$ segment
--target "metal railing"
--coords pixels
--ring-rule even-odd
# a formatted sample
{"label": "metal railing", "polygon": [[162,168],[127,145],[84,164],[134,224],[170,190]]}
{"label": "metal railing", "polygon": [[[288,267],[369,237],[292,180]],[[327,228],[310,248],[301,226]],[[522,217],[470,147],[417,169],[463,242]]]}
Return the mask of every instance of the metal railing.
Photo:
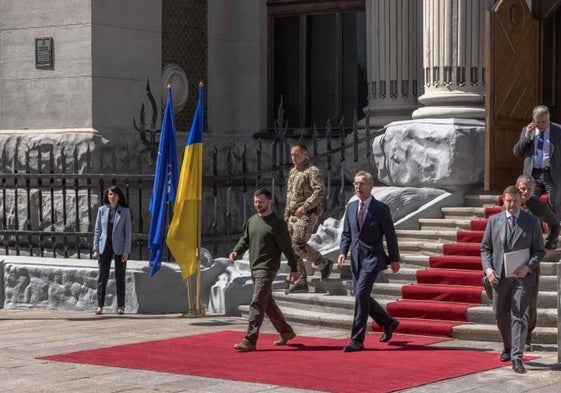
{"label": "metal railing", "polygon": [[[109,184],[117,184],[122,187],[132,212],[133,232],[133,246],[131,258],[143,260],[149,256],[147,243],[150,219],[148,209],[154,174],[85,173],[103,165],[93,161],[90,154],[80,169],[76,151],[61,157],[50,156],[31,159],[31,155],[26,153],[25,171],[10,170],[4,161],[0,174],[2,202],[0,206],[0,253],[7,255],[28,255],[44,257],[90,258],[94,223],[104,190]],[[371,145],[375,136],[381,134],[382,130],[370,130],[367,121],[365,128],[359,128],[355,117],[352,129],[344,129],[341,124],[334,130],[329,123],[320,138],[317,130],[288,130],[281,118],[272,133],[254,141],[255,149],[250,151],[245,144],[231,144],[204,150],[211,165],[203,177],[203,217],[202,244],[215,255],[228,252],[242,233],[243,224],[253,212],[252,196],[254,188],[262,186],[270,187],[274,196],[274,209],[279,215],[283,213],[286,180],[290,167],[290,145],[301,140],[308,144],[310,158],[324,173],[326,186],[324,217],[341,215],[346,202],[352,191],[350,176],[358,170],[372,168]],[[225,157],[219,156],[219,151],[226,151]],[[163,259],[171,260],[167,252]],[[42,173],[45,168],[50,168],[48,173]]]}

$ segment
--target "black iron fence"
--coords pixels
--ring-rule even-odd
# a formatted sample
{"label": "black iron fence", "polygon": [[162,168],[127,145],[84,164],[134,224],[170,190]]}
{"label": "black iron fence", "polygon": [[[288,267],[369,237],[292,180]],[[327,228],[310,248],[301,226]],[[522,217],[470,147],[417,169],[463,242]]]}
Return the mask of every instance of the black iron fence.
{"label": "black iron fence", "polygon": [[[153,174],[128,174],[115,168],[115,173],[91,174],[88,169],[100,167],[90,156],[79,169],[75,152],[66,154],[61,157],[50,156],[32,159],[30,155],[26,155],[25,171],[5,170],[0,174],[2,202],[0,206],[0,253],[7,255],[25,255],[45,257],[90,258],[95,220],[104,190],[109,184],[118,184],[124,191],[132,211],[133,225],[133,248],[131,258],[143,260],[148,258],[148,235],[150,220],[148,208],[154,178]],[[371,150],[373,139],[383,130],[370,130],[367,121],[365,127],[359,128],[356,118],[351,129],[328,125],[321,133],[317,130],[290,130],[285,127],[277,127],[272,133],[258,135],[249,143],[205,146],[205,173],[203,177],[203,217],[202,244],[215,255],[225,254],[240,236],[245,220],[253,213],[252,200],[253,189],[260,186],[270,187],[274,196],[274,210],[281,215],[284,208],[285,183],[290,167],[290,145],[300,140],[308,145],[310,157],[324,172],[326,187],[324,217],[341,215],[348,197],[352,194],[352,174],[361,169],[373,169]],[[60,168],[60,160],[65,164],[59,174],[54,168]],[[51,168],[50,173],[43,173],[45,168]]]}

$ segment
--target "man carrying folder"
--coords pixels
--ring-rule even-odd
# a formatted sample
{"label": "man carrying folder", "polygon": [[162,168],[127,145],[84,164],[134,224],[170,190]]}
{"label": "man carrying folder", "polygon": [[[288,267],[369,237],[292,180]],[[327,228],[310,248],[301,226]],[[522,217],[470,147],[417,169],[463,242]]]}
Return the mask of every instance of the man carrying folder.
{"label": "man carrying folder", "polygon": [[[531,293],[536,281],[534,273],[545,253],[541,226],[538,218],[521,210],[521,193],[515,186],[508,186],[503,193],[505,211],[490,217],[484,235],[481,246],[481,254],[483,270],[493,289],[493,297],[492,302],[498,327],[503,341],[504,348],[500,359],[504,362],[511,360],[513,370],[517,373],[526,373],[522,360],[528,327],[527,311]],[[512,275],[507,275],[505,267],[505,254],[508,262],[518,262],[518,254],[524,254],[527,248],[529,257],[513,270]],[[519,250],[519,253],[508,254]]]}

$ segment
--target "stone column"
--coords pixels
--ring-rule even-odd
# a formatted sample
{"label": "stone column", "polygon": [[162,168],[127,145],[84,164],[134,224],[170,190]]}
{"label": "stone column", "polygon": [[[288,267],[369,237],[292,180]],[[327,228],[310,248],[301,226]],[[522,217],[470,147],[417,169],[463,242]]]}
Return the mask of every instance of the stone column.
{"label": "stone column", "polygon": [[462,118],[485,119],[484,97],[485,89],[485,59],[484,48],[486,0],[423,0],[423,51],[424,93],[418,101],[425,106],[413,112],[413,118]]}
{"label": "stone column", "polygon": [[420,45],[417,32],[418,24],[418,0],[367,0],[366,5],[368,77],[369,96],[367,109],[371,126],[383,126],[393,121],[411,118],[411,113],[417,106],[417,97],[418,53],[417,49]]}

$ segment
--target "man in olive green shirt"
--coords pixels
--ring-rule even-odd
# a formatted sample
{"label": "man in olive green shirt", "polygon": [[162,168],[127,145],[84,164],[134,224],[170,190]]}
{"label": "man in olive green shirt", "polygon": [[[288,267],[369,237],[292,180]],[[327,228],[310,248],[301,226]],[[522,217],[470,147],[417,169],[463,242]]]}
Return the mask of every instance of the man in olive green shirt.
{"label": "man in olive green shirt", "polygon": [[260,328],[266,315],[280,335],[273,345],[285,345],[288,341],[296,336],[293,329],[286,321],[272,295],[272,284],[280,267],[280,258],[282,252],[286,257],[291,270],[291,275],[296,275],[298,259],[292,247],[286,223],[272,211],[272,195],[269,190],[262,188],[254,192],[254,206],[257,212],[247,221],[243,235],[229,256],[230,260],[234,260],[249,249],[249,255],[252,281],[254,285],[252,299],[249,308],[248,328],[244,340],[233,347],[237,350],[244,352],[255,350]]}

